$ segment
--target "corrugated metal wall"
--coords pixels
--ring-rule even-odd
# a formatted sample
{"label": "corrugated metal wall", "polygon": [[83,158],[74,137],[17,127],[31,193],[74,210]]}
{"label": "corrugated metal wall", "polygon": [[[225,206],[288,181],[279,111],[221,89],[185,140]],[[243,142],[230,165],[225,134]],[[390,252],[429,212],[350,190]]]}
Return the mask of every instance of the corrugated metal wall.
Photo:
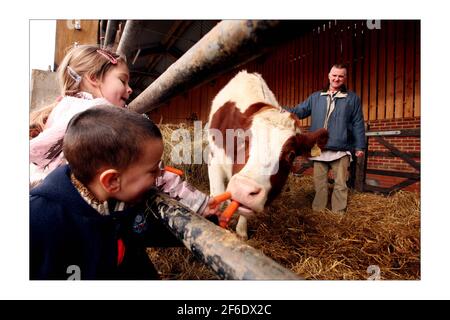
{"label": "corrugated metal wall", "polygon": [[[306,99],[308,95],[327,84],[327,74],[332,63],[341,62],[349,64],[348,87],[361,97],[365,121],[420,117],[420,21],[390,21],[382,20],[380,24],[381,28],[369,28],[366,19],[356,21],[332,21],[315,29],[238,69],[211,82],[172,99],[164,105],[149,114],[155,122],[172,123],[189,122],[196,119],[206,121],[212,100],[219,90],[241,69],[261,73],[282,106],[293,106]],[[302,124],[309,125],[309,119],[305,119]]]}

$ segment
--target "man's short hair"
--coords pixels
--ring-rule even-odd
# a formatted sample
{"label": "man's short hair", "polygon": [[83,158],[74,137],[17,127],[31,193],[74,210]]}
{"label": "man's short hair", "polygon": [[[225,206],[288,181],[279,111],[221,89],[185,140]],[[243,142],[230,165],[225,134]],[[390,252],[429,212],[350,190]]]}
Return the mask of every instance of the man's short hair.
{"label": "man's short hair", "polygon": [[89,184],[103,166],[110,166],[118,170],[124,170],[142,156],[142,143],[148,139],[163,139],[160,130],[152,121],[137,113],[126,109],[112,106],[96,106],[74,116],[69,123],[63,141],[63,152],[75,177],[84,184]]}
{"label": "man's short hair", "polygon": [[335,63],[337,64],[333,64],[333,65],[330,69],[330,71],[333,67],[339,69],[346,69],[348,73],[348,65],[345,63]]}

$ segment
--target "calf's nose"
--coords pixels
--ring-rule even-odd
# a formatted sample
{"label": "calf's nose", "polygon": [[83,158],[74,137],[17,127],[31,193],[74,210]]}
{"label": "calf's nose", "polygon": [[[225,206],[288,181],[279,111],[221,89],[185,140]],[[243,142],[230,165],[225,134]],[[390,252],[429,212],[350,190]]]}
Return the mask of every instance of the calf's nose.
{"label": "calf's nose", "polygon": [[232,199],[237,201],[243,205],[250,208],[254,211],[259,212],[263,210],[264,205],[266,198],[266,193],[263,187],[252,179],[240,175],[236,175],[231,178],[227,189],[232,195]]}

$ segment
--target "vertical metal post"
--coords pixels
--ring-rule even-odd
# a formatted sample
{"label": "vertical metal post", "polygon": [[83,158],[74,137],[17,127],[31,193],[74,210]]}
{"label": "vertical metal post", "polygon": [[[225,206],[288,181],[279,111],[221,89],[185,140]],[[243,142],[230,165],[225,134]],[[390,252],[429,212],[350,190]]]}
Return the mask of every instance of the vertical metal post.
{"label": "vertical metal post", "polygon": [[127,60],[130,61],[132,52],[137,49],[138,49],[139,45],[139,41],[143,28],[147,21],[135,20],[127,20],[118,46],[116,51],[126,56]]}
{"label": "vertical metal post", "polygon": [[119,20],[108,20],[106,30],[104,43],[104,47],[111,47],[114,45],[117,31]]}

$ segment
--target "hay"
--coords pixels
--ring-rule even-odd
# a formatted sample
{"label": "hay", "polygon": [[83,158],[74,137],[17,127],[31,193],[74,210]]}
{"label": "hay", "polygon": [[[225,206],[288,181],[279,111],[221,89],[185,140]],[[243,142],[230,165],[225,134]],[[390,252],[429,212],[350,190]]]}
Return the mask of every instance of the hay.
{"label": "hay", "polygon": [[[387,196],[365,193],[350,192],[346,214],[337,214],[327,210],[323,212],[313,212],[311,206],[314,195],[312,176],[290,176],[281,196],[261,214],[249,221],[249,245],[253,246],[282,265],[307,279],[366,279],[373,274],[368,272],[368,266],[377,266],[380,271],[380,279],[401,280],[420,279],[420,202],[418,194],[403,191]],[[164,279],[217,279],[216,275],[200,262],[185,248],[153,249],[149,249],[149,255]],[[204,191],[208,191],[207,172],[206,165],[184,165],[183,170],[190,175],[191,183]]]}
{"label": "hay", "polygon": [[165,280],[203,280],[207,279],[211,280],[218,279],[215,273],[204,264],[194,257],[187,248],[148,248],[147,252],[151,260],[154,264],[161,278]]}
{"label": "hay", "polygon": [[[180,141],[172,141],[174,131],[180,129],[188,130],[190,132],[191,140],[191,150],[194,150],[194,130],[192,126],[187,126],[182,124],[176,125],[164,124],[166,125],[159,125],[159,127],[163,136],[164,144],[164,149],[163,160],[165,164],[183,170],[185,180],[194,185],[200,190],[206,193],[209,193],[209,183],[207,165],[193,164],[194,160],[194,156],[192,151],[190,164],[180,163],[182,164],[176,164],[171,161],[171,154],[172,150]],[[203,150],[207,145],[207,141],[201,141]]]}
{"label": "hay", "polygon": [[367,268],[372,265],[379,267],[381,279],[420,279],[420,202],[417,194],[401,191],[391,196],[385,196],[366,193],[350,192],[347,213],[337,214],[327,210],[323,212],[312,212],[311,205],[314,194],[312,178],[306,175],[305,177],[290,177],[282,197],[273,203],[250,227],[255,229],[255,233],[249,243],[288,268],[308,279],[366,279],[372,274],[367,272]]}

